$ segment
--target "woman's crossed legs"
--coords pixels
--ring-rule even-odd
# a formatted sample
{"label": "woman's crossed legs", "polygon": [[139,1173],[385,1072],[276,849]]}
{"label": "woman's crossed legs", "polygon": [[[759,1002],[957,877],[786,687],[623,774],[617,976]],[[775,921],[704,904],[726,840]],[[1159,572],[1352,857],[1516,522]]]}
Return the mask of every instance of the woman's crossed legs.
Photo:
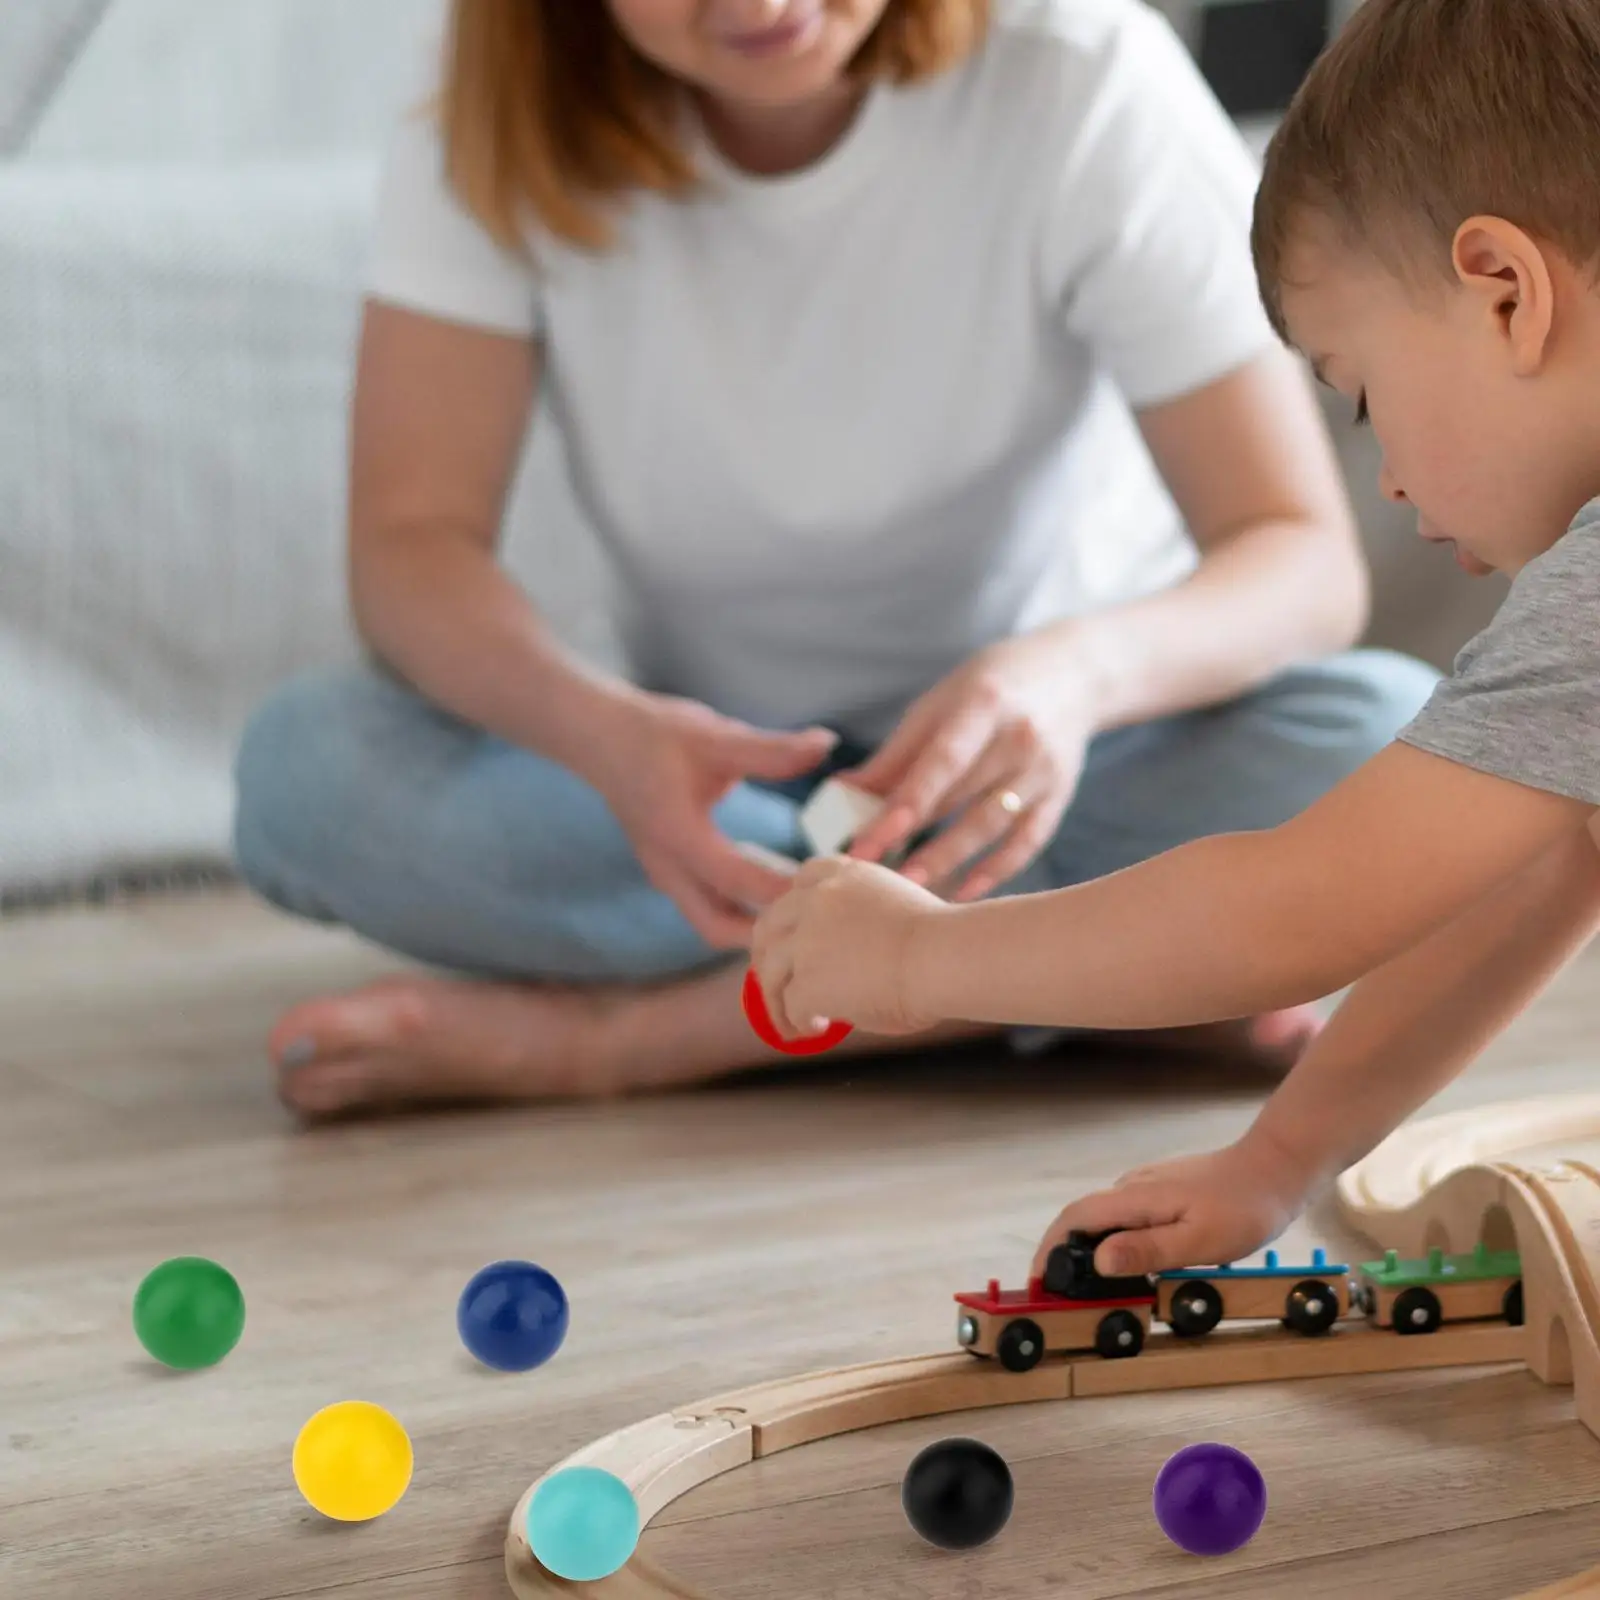
{"label": "woman's crossed legs", "polygon": [[[265,899],[294,914],[339,925],[452,976],[401,977],[294,1007],[269,1039],[287,1101],[309,1115],[414,1099],[594,1095],[686,1084],[779,1059],[751,1034],[737,997],[744,963],[713,952],[643,874],[602,797],[565,768],[481,734],[366,667],[298,679],[270,699],[251,722],[239,754],[235,850],[243,876]],[[1102,735],[1091,747],[1078,793],[1050,847],[1006,892],[1045,889],[1098,877],[1205,834],[1272,826],[1304,808],[1390,741],[1428,695],[1436,676],[1417,662],[1385,652],[1357,651],[1289,671],[1252,694],[1220,707]],[[806,790],[739,785],[721,802],[716,819],[728,837],[796,856],[804,852],[798,819]],[[1314,1018],[1305,1010],[1193,1034],[1285,1065],[1309,1037]],[[855,1037],[843,1049],[904,1048],[916,1042]],[[845,749],[831,765],[852,764],[866,753]]]}

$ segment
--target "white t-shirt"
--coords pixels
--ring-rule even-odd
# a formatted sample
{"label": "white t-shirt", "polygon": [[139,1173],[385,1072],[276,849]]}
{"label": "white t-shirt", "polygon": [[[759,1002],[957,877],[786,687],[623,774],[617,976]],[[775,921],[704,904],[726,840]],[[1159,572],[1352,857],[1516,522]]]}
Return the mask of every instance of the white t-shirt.
{"label": "white t-shirt", "polygon": [[416,117],[398,131],[384,181],[369,290],[408,309],[543,341],[546,382],[577,494],[616,570],[621,634],[638,681],[777,728],[824,721],[866,741],[884,737],[907,702],[988,642],[1171,585],[1194,568],[1195,548],[1139,436],[1132,410],[1183,395],[1239,367],[1275,342],[1259,300],[1247,242],[1258,169],[1169,24],[1139,0],[1002,0],[987,45],[969,61],[920,85],[875,88],[845,137],[818,163],[796,174],[759,179],[730,166],[702,136],[694,147],[706,185],[690,202],[635,196],[611,250],[598,256],[536,238],[537,269],[498,248],[442,184],[436,133]]}

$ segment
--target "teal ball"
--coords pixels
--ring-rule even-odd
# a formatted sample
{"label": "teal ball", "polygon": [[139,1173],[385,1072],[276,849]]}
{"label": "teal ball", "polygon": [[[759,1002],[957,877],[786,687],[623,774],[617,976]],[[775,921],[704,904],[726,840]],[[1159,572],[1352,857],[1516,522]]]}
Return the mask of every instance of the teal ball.
{"label": "teal ball", "polygon": [[534,1493],[527,1512],[527,1535],[533,1554],[549,1572],[573,1582],[592,1582],[609,1576],[624,1566],[636,1548],[641,1530],[640,1512],[633,1494],[617,1476],[597,1467],[577,1466],[557,1472],[543,1482]]}

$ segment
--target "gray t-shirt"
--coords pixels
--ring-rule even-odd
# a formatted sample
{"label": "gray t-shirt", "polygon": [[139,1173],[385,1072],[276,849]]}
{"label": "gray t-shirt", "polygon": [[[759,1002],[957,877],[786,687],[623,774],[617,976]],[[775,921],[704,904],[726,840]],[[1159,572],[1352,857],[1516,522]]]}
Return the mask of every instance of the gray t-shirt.
{"label": "gray t-shirt", "polygon": [[1584,506],[1561,539],[1520,571],[1492,622],[1459,652],[1450,676],[1441,682],[1419,715],[1398,736],[1405,743],[1496,776],[1600,806],[1600,498]]}

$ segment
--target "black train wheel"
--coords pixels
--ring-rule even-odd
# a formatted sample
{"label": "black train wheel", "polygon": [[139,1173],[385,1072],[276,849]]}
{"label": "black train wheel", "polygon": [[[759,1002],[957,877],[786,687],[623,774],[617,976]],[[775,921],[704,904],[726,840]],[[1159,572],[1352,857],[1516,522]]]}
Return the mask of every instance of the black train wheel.
{"label": "black train wheel", "polygon": [[1144,1325],[1137,1316],[1127,1310],[1116,1310],[1103,1317],[1096,1330],[1095,1349],[1104,1358],[1111,1359],[1135,1356],[1141,1351],[1144,1340]]}
{"label": "black train wheel", "polygon": [[1508,1287],[1503,1300],[1503,1313],[1505,1321],[1511,1325],[1518,1326],[1523,1325],[1525,1318],[1523,1286],[1520,1281]]}
{"label": "black train wheel", "polygon": [[1340,1306],[1337,1291],[1323,1280],[1308,1279],[1297,1284],[1286,1298],[1283,1322],[1287,1328],[1303,1335],[1313,1336],[1323,1334],[1330,1330],[1338,1319]]}
{"label": "black train wheel", "polygon": [[1185,1337],[1203,1336],[1214,1329],[1223,1317],[1223,1299],[1213,1284],[1204,1280],[1184,1281],[1174,1292],[1168,1321],[1173,1333]]}
{"label": "black train wheel", "polygon": [[1426,1288],[1414,1287],[1400,1293],[1393,1302],[1392,1319],[1395,1332],[1408,1335],[1433,1332],[1440,1326],[1442,1319],[1442,1308],[1436,1295]]}
{"label": "black train wheel", "polygon": [[1044,1335],[1038,1324],[1029,1319],[1020,1319],[1010,1323],[1002,1330],[996,1345],[997,1356],[1002,1366],[1013,1372],[1025,1372],[1038,1365],[1045,1352]]}

